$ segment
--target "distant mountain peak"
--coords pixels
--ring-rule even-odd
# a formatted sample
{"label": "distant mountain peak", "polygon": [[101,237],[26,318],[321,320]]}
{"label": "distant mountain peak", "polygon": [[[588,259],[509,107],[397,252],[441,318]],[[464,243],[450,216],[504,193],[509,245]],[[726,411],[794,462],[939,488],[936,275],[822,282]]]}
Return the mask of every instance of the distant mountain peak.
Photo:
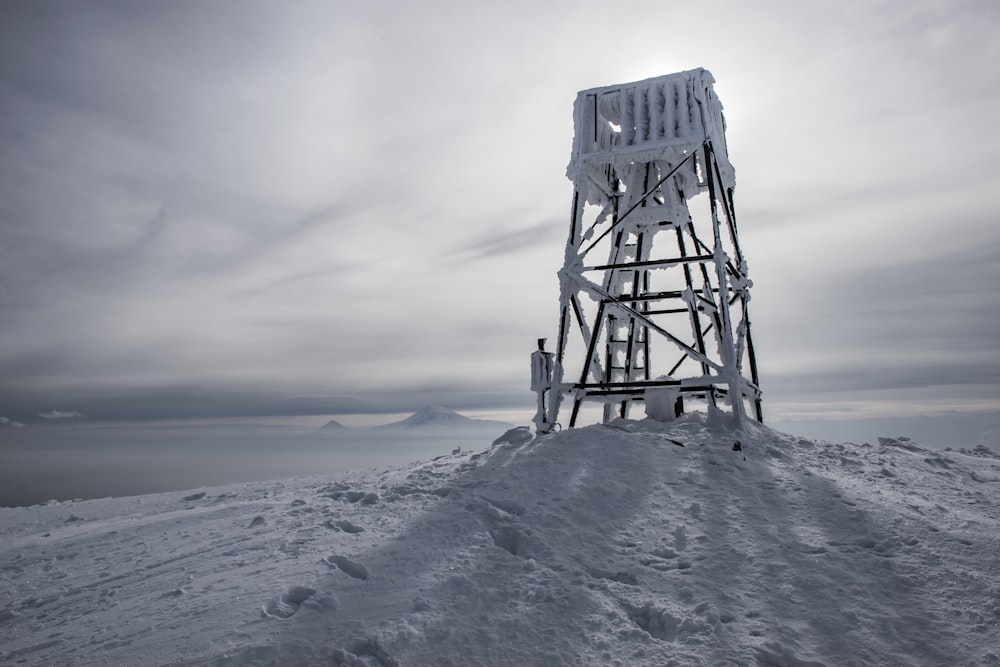
{"label": "distant mountain peak", "polygon": [[348,427],[335,420],[330,420],[320,429],[331,430],[340,430],[347,429]]}
{"label": "distant mountain peak", "polygon": [[448,408],[440,406],[427,406],[420,409],[404,419],[368,429],[368,433],[402,432],[411,431],[414,436],[436,434],[474,434],[484,431],[494,431],[500,432],[514,426],[505,422],[491,420],[470,418]]}
{"label": "distant mountain peak", "polygon": [[441,406],[428,406],[420,409],[398,423],[405,428],[410,428],[428,426],[441,426],[463,424],[468,424],[475,421],[452,410]]}

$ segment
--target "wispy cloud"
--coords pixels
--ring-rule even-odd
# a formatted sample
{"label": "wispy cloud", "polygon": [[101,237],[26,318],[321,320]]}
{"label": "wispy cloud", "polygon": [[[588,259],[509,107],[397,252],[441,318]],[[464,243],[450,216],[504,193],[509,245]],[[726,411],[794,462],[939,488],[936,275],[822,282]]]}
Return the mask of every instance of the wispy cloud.
{"label": "wispy cloud", "polygon": [[[705,66],[713,70],[729,121],[729,147],[737,169],[736,204],[755,289],[751,310],[766,401],[826,400],[829,388],[897,392],[929,382],[945,397],[961,393],[955,382],[992,388],[993,375],[974,366],[996,358],[997,196],[999,138],[989,125],[1000,113],[998,9],[970,0],[949,3],[873,1],[864,5],[779,3],[762,8],[731,0],[716,5],[730,20],[713,27],[712,62],[704,62],[704,31],[678,31],[661,51],[662,25],[635,25],[610,60],[601,49],[581,49],[600,3],[454,3],[436,0],[412,7],[378,1],[351,5],[307,0],[293,13],[265,0],[247,0],[235,14],[226,3],[53,2],[9,4],[0,23],[0,142],[0,399],[7,414],[57,416],[51,405],[72,406],[89,419],[411,410],[431,402],[457,407],[532,407],[534,398],[524,387],[524,359],[538,336],[556,337],[558,282],[573,186],[564,176],[572,139],[572,102],[579,89]],[[671,9],[675,25],[700,25],[704,8],[684,5]],[[330,401],[296,401],[289,396],[330,396]]]}
{"label": "wispy cloud", "polygon": [[528,248],[551,244],[555,239],[562,239],[566,232],[561,221],[551,219],[540,222],[535,225],[507,227],[509,220],[501,219],[494,223],[499,229],[468,239],[455,253],[470,260],[501,257],[516,254]]}
{"label": "wispy cloud", "polygon": [[69,411],[49,410],[51,411],[39,413],[38,416],[43,419],[50,420],[73,419],[85,417],[84,415],[77,411]]}

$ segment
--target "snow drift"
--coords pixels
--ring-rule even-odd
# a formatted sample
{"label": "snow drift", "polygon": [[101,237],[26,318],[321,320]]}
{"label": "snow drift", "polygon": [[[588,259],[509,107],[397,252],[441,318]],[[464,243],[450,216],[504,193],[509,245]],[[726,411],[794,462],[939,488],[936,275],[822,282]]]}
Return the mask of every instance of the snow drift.
{"label": "snow drift", "polygon": [[1000,549],[997,500],[1000,460],[989,450],[954,452],[925,449],[905,439],[884,439],[875,445],[832,444],[795,438],[760,427],[738,435],[695,414],[671,423],[625,422],[557,433],[526,442],[518,430],[483,452],[458,454],[398,469],[235,485],[189,492],[0,510],[0,659],[9,664],[412,665],[1000,665]]}

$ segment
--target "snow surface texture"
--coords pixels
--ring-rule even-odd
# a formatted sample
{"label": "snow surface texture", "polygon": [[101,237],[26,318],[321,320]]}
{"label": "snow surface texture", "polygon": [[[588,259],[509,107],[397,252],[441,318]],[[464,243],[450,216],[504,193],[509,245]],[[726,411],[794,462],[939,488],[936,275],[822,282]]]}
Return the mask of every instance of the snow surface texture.
{"label": "snow surface texture", "polygon": [[491,448],[391,470],[233,485],[205,490],[0,510],[0,663],[15,665],[122,664],[451,666],[480,665],[1000,665],[1000,512],[997,501],[1000,459],[989,450],[942,453],[899,438],[863,446],[806,441],[758,427],[739,435],[743,451],[733,451],[735,433],[696,414],[669,423],[622,421],[528,439],[525,429],[514,429]]}

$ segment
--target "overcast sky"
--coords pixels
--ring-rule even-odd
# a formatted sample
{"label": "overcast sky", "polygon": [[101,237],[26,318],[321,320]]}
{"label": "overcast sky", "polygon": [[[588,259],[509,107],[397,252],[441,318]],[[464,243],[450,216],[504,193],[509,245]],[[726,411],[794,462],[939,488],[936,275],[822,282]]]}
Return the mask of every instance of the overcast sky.
{"label": "overcast sky", "polygon": [[986,0],[721,2],[368,2],[11,0],[0,8],[0,417],[29,425],[83,414],[88,420],[398,413],[437,403],[468,413],[496,411],[525,424],[533,411],[527,364],[537,336],[557,336],[557,283],[573,190],[565,175],[572,139],[572,103],[578,90],[705,66],[725,107],[741,237],[754,283],[751,310],[766,412],[770,417],[889,416],[1000,408],[1000,131],[1000,4]]}

